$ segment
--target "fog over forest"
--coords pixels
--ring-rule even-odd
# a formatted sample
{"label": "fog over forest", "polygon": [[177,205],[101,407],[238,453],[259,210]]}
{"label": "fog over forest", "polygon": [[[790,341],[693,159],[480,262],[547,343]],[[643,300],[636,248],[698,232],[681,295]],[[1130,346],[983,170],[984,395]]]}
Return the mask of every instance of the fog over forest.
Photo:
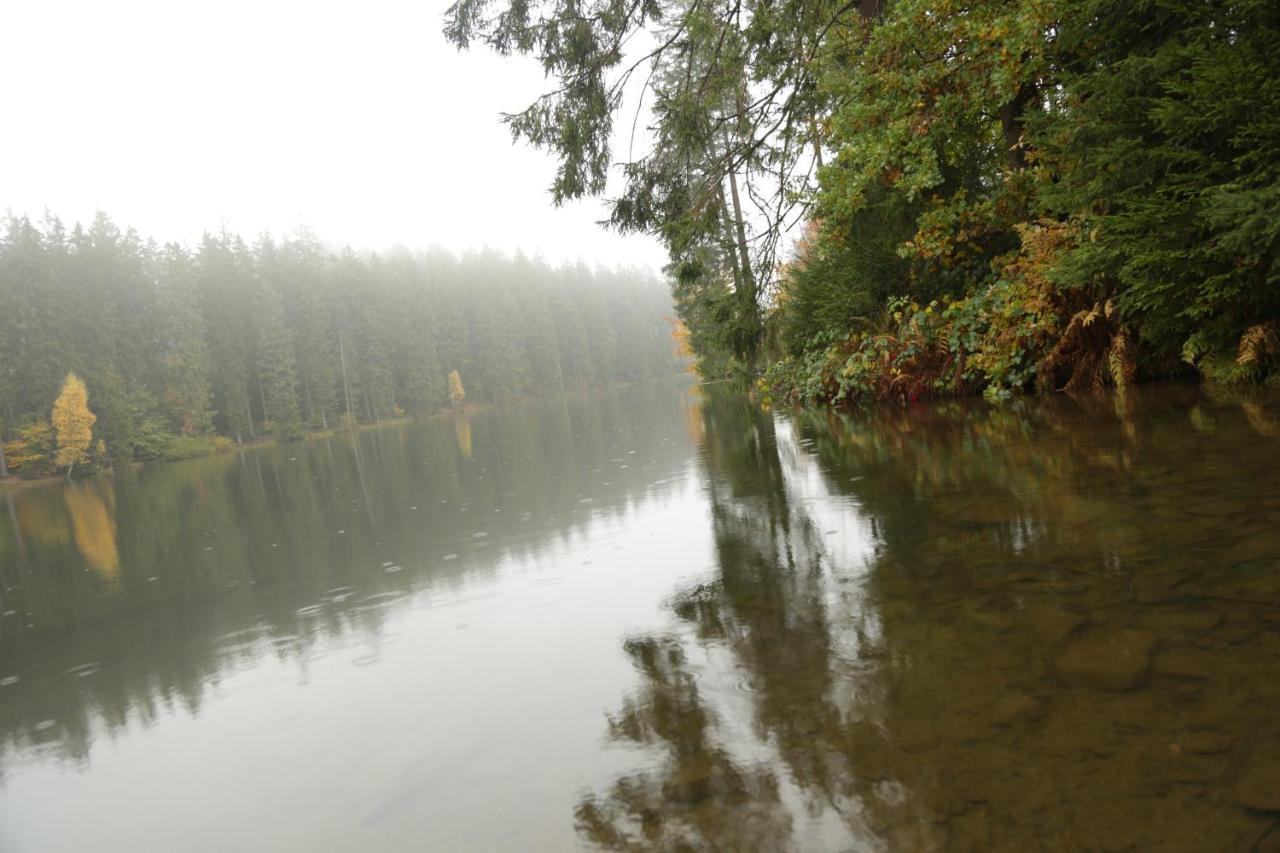
{"label": "fog over forest", "polygon": [[101,215],[87,226],[11,217],[0,243],[0,413],[11,432],[6,466],[28,476],[51,472],[57,439],[48,415],[69,372],[83,378],[96,425],[85,463],[95,465],[190,456],[269,434],[286,440],[316,430],[436,411],[450,403],[510,401],[671,374],[676,370],[668,287],[650,272],[562,265],[489,251],[456,256],[442,249],[378,254],[328,250],[312,235],[248,241],[232,233],[207,234],[193,252],[175,244],[159,245]]}

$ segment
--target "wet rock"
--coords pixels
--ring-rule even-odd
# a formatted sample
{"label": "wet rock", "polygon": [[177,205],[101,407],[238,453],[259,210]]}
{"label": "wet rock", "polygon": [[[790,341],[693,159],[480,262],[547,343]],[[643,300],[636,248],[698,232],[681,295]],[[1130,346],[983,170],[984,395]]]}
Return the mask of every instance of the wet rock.
{"label": "wet rock", "polygon": [[948,827],[947,840],[947,848],[956,851],[986,851],[991,849],[988,815],[985,809],[974,809],[952,819]]}
{"label": "wet rock", "polygon": [[1227,752],[1233,744],[1233,739],[1228,735],[1218,732],[1205,731],[1185,734],[1177,743],[1183,752],[1195,754],[1209,755]]}
{"label": "wet rock", "polygon": [[1164,779],[1185,784],[1205,784],[1219,781],[1227,774],[1228,764],[1226,757],[1213,757],[1180,753],[1171,756],[1170,764],[1162,769],[1162,775]]}
{"label": "wet rock", "polygon": [[1009,725],[1032,722],[1043,717],[1045,711],[1042,703],[1031,696],[1021,693],[1009,693],[997,700],[990,711],[990,720],[997,725]]}
{"label": "wet rock", "polygon": [[1256,811],[1273,812],[1280,812],[1280,762],[1255,758],[1243,769],[1238,778],[1233,792],[1236,802],[1245,807]]}
{"label": "wet rock", "polygon": [[939,740],[939,734],[934,724],[927,720],[905,720],[895,727],[894,734],[894,742],[902,750],[908,752],[919,752],[935,747]]}
{"label": "wet rock", "polygon": [[1048,642],[1058,642],[1070,635],[1083,624],[1083,617],[1051,605],[1035,604],[1027,608],[1028,623],[1035,634]]}
{"label": "wet rock", "polygon": [[1216,612],[1207,610],[1196,612],[1177,612],[1166,615],[1163,621],[1171,628],[1188,631],[1203,631],[1217,627],[1222,621],[1221,615]]}
{"label": "wet rock", "polygon": [[1217,636],[1226,642],[1234,645],[1252,641],[1258,634],[1258,629],[1256,625],[1243,622],[1231,622],[1218,631]]}
{"label": "wet rock", "polygon": [[1247,535],[1239,539],[1232,545],[1222,551],[1219,558],[1224,565],[1234,566],[1274,560],[1275,556],[1275,541],[1273,531],[1266,530]]}
{"label": "wet rock", "polygon": [[1254,853],[1280,853],[1280,822],[1277,822],[1268,828],[1268,829],[1253,847]]}
{"label": "wet rock", "polygon": [[1220,661],[1216,656],[1207,652],[1191,649],[1179,649],[1158,654],[1154,661],[1155,672],[1172,677],[1203,680],[1212,679],[1220,667]]}
{"label": "wet rock", "polygon": [[1137,687],[1144,678],[1151,664],[1151,658],[1157,644],[1156,636],[1143,631],[1127,629],[1111,632],[1094,632],[1070,643],[1054,661],[1053,669],[1058,678],[1065,683],[1111,690],[1125,690]]}

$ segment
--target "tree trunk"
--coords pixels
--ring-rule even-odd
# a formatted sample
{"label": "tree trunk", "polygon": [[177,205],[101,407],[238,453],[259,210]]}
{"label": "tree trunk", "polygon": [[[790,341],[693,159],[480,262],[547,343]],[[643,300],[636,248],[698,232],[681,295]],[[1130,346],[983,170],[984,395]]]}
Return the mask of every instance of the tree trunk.
{"label": "tree trunk", "polygon": [[251,439],[257,438],[253,425],[253,421],[249,399],[249,395],[246,393],[246,412],[248,429]]}
{"label": "tree trunk", "polygon": [[819,170],[824,168],[824,159],[822,154],[816,120],[810,115],[809,124],[810,122],[811,140],[816,164]]}
{"label": "tree trunk", "polygon": [[737,180],[735,171],[730,170],[728,175],[730,184],[731,197],[736,228],[737,246],[745,289],[751,292],[753,300],[755,296],[755,285],[753,273],[751,269],[749,251],[747,245],[744,223]]}
{"label": "tree trunk", "polygon": [[737,242],[734,236],[734,229],[730,218],[729,205],[721,184],[721,222],[724,233],[723,240],[723,246],[729,258],[733,277],[735,292],[741,291],[743,287],[742,274],[738,257]]}
{"label": "tree trunk", "polygon": [[302,373],[302,380],[304,387],[304,393],[306,401],[307,415],[307,419],[309,420],[314,417],[314,408],[309,388],[309,383],[305,373]]}
{"label": "tree trunk", "polygon": [[730,169],[729,174],[731,197],[733,203],[739,261],[742,267],[742,286],[737,295],[740,306],[745,313],[751,339],[745,355],[748,369],[754,372],[760,324],[760,315],[757,286],[751,266],[736,175],[734,171]]}
{"label": "tree trunk", "polygon": [[[759,344],[761,325],[758,284],[752,269],[736,172],[731,159],[726,162],[735,222],[739,259],[742,269],[742,287],[737,296],[747,327],[743,353],[749,371],[754,372]],[[746,125],[744,91],[740,86],[735,93],[739,134],[745,139],[749,129]]]}
{"label": "tree trunk", "polygon": [[1036,87],[1030,83],[1024,83],[1014,98],[1000,107],[999,116],[1001,123],[1003,141],[1006,149],[1006,162],[1011,171],[1018,171],[1026,167],[1026,157],[1023,143],[1024,119],[1026,108],[1031,104],[1037,93]]}
{"label": "tree trunk", "polygon": [[349,422],[353,422],[350,391],[345,356],[345,347],[343,334],[339,332],[340,354],[340,361],[342,373],[344,393],[347,417]]}

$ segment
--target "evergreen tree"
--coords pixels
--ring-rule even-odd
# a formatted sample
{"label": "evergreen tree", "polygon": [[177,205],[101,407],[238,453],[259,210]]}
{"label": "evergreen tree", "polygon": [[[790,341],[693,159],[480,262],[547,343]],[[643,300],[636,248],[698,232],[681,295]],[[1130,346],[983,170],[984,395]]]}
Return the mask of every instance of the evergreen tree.
{"label": "evergreen tree", "polygon": [[[261,391],[264,422],[269,422],[274,433],[288,441],[303,436],[300,408],[297,397],[297,376],[290,332],[286,326],[283,305],[273,285],[265,278],[259,280],[256,298],[257,363],[258,379]],[[259,247],[259,256],[269,258],[275,249],[265,245]]]}
{"label": "evergreen tree", "polygon": [[384,258],[347,251],[333,256],[307,233],[278,243],[265,237],[251,248],[233,234],[206,235],[194,257],[176,244],[158,248],[100,214],[88,228],[10,218],[0,249],[0,418],[12,437],[3,465],[25,476],[37,475],[48,462],[54,429],[39,422],[69,370],[93,387],[98,430],[116,461],[172,458],[212,451],[216,433],[238,440],[253,438],[261,421],[280,439],[301,435],[305,426],[328,427],[350,408],[354,420],[377,421],[400,414],[437,411],[461,388],[450,386],[445,365],[469,375],[471,399],[498,401],[674,371],[669,345],[648,332],[670,308],[662,284],[638,274],[551,268],[542,263],[485,252],[460,260],[438,250],[418,256],[401,249]]}
{"label": "evergreen tree", "polygon": [[238,441],[255,437],[250,401],[250,361],[255,330],[253,318],[252,280],[245,247],[240,239],[224,233],[218,236],[205,234],[198,255],[198,283],[209,341],[211,382],[220,426]]}
{"label": "evergreen tree", "polygon": [[209,384],[209,353],[196,283],[197,275],[195,264],[190,255],[176,244],[169,244],[162,250],[155,274],[158,295],[163,373],[163,402],[174,421],[177,434],[189,436],[207,433],[212,424],[211,395]]}

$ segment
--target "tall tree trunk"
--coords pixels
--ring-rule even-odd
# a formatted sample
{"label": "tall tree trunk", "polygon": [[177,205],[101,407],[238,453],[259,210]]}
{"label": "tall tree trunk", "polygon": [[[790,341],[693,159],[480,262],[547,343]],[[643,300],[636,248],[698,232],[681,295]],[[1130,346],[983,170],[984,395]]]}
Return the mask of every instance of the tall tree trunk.
{"label": "tall tree trunk", "polygon": [[723,246],[729,258],[736,293],[743,288],[742,276],[737,247],[737,241],[734,235],[734,229],[731,220],[728,201],[722,183],[720,188],[721,202],[721,223],[723,231]]}
{"label": "tall tree trunk", "polygon": [[314,409],[309,387],[309,383],[305,372],[301,373],[304,390],[304,395],[306,400],[307,418],[309,420],[314,417]]}
{"label": "tall tree trunk", "polygon": [[250,403],[248,394],[246,394],[246,412],[248,429],[251,439],[257,438],[253,425],[253,421]]}
{"label": "tall tree trunk", "polygon": [[1037,93],[1036,87],[1030,83],[1024,83],[1013,98],[999,108],[999,117],[1001,122],[1002,136],[1006,151],[1006,163],[1011,170],[1018,171],[1026,167],[1026,156],[1023,142],[1024,118],[1027,107],[1032,103]]}
{"label": "tall tree trunk", "polygon": [[350,391],[345,356],[344,334],[340,331],[339,335],[340,351],[340,363],[342,372],[343,384],[347,418],[350,426],[353,420]]}
{"label": "tall tree trunk", "polygon": [[750,335],[750,341],[745,354],[748,369],[754,372],[757,352],[760,326],[760,314],[757,285],[751,266],[736,175],[732,168],[729,172],[730,189],[734,212],[739,260],[742,267],[741,276],[742,286],[737,294],[740,307],[744,312]]}
{"label": "tall tree trunk", "polygon": [[755,284],[754,277],[751,267],[736,173],[733,169],[728,173],[734,218],[736,227],[736,241],[743,282],[745,289],[751,293],[753,301],[755,297]]}
{"label": "tall tree trunk", "polygon": [[[742,269],[742,287],[736,295],[747,326],[744,353],[749,371],[754,373],[761,329],[758,286],[751,264],[736,172],[730,156],[726,161],[735,222],[739,259]],[[743,89],[739,86],[735,93],[737,112],[738,134],[745,139],[749,130],[746,123],[746,108]]]}

